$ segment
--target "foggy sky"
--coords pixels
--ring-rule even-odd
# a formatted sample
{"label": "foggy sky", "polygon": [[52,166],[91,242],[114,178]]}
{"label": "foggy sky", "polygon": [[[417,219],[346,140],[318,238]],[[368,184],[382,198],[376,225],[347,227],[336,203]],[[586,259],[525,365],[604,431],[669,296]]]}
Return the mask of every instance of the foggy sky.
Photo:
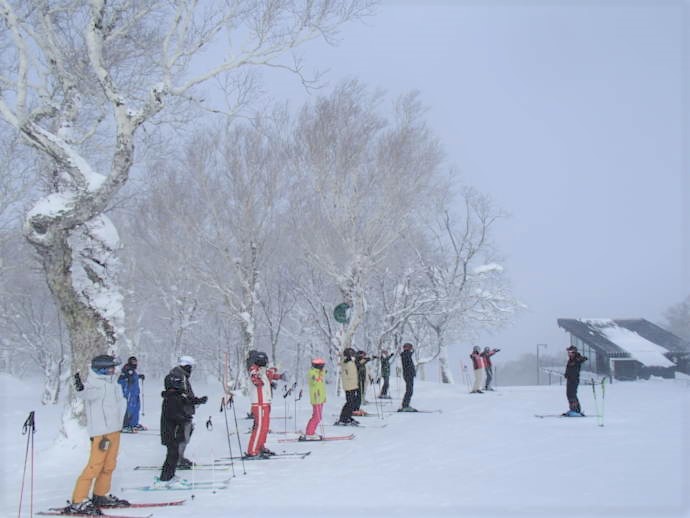
{"label": "foggy sky", "polygon": [[[690,294],[690,218],[688,168],[688,3],[680,1],[548,1],[424,2],[383,2],[374,18],[344,27],[338,47],[310,44],[303,54],[307,68],[330,69],[327,78],[331,86],[344,78],[355,77],[371,87],[386,89],[392,96],[416,89],[430,110],[428,120],[465,182],[482,190],[512,216],[500,223],[494,239],[504,255],[503,264],[512,281],[515,295],[530,308],[512,326],[492,336],[482,336],[478,344],[501,347],[509,356],[535,351],[536,343],[548,343],[547,355],[562,351],[568,336],[556,326],[557,317],[642,318],[660,322],[664,311]],[[276,99],[306,97],[294,80],[268,85]]]}

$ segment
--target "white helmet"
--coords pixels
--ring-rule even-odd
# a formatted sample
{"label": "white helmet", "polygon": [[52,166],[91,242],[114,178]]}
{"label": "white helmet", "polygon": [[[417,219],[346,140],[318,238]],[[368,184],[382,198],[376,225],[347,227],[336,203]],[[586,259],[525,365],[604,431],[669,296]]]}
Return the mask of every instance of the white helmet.
{"label": "white helmet", "polygon": [[178,365],[183,366],[192,366],[196,364],[196,362],[194,358],[190,356],[186,355],[183,355],[179,357],[178,361]]}

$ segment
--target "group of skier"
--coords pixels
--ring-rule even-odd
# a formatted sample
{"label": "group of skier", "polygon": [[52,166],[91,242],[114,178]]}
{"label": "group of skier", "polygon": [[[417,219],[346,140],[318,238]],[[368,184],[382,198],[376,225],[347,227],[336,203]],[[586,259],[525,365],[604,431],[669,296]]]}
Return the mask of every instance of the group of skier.
{"label": "group of skier", "polygon": [[[62,514],[99,515],[101,507],[125,507],[128,502],[109,494],[113,472],[117,462],[121,432],[143,429],[139,422],[139,383],[145,377],[137,372],[137,358],[131,356],[118,377],[114,373],[120,361],[109,355],[98,355],[91,360],[91,371],[85,382],[75,373],[75,386],[78,397],[84,401],[89,436],[91,443],[89,460],[76,482],[70,505],[63,509]],[[183,455],[194,430],[193,419],[196,407],[207,402],[207,396],[195,397],[190,380],[195,360],[190,356],[179,356],[177,364],[164,378],[160,426],[161,443],[166,446],[166,457],[156,483],[166,485],[174,483],[176,469],[188,469],[194,464]],[[251,413],[254,424],[248,444],[245,458],[264,458],[275,454],[264,446],[269,430],[272,393],[276,380],[285,380],[285,374],[279,374],[275,367],[268,367],[268,356],[262,351],[250,351],[247,360],[250,384]],[[373,359],[379,359],[382,384],[378,398],[391,399],[388,394],[391,362],[395,354],[383,349],[379,356],[367,357],[366,352],[345,348],[340,365],[341,382],[345,393],[345,402],[336,425],[357,426],[358,422],[353,417],[360,409],[367,380],[366,364]],[[315,432],[322,419],[326,395],[324,358],[314,358],[307,376],[312,414],[299,441],[322,440]],[[581,355],[575,346],[569,346],[565,372],[569,410],[564,416],[583,416],[577,394],[581,364],[588,359]],[[501,350],[474,346],[471,356],[476,378],[471,394],[491,390],[492,372],[491,357]],[[416,412],[411,406],[416,370],[413,359],[414,345],[405,342],[400,352],[405,391],[399,412]],[[122,416],[122,395],[127,399],[127,412]]]}
{"label": "group of skier", "polygon": [[500,351],[500,349],[486,347],[481,351],[479,346],[474,346],[470,357],[473,363],[474,375],[474,384],[470,393],[476,394],[480,394],[486,391],[493,391],[491,384],[493,377],[493,365],[491,359],[493,355]]}

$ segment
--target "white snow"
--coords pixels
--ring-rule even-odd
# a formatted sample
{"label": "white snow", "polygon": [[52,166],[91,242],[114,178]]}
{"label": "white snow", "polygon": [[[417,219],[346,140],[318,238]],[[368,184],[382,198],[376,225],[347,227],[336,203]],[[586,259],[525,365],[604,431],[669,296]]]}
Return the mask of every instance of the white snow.
{"label": "white snow", "polygon": [[647,340],[638,334],[628,329],[616,325],[612,320],[602,319],[588,319],[584,322],[598,327],[600,332],[609,340],[631,355],[632,358],[647,366],[668,367],[673,367],[676,365],[665,356],[669,351],[663,347]]}
{"label": "white snow", "polygon": [[[690,458],[687,447],[690,386],[687,380],[654,380],[607,385],[603,428],[596,418],[535,418],[534,413],[559,413],[566,409],[565,386],[498,387],[497,392],[471,396],[464,385],[447,386],[418,381],[412,402],[417,408],[442,409],[442,414],[385,414],[385,418],[369,417],[360,419],[368,428],[324,427],[326,434],[356,433],[354,441],[302,444],[276,442],[287,435],[272,433],[268,444],[273,450],[313,451],[305,460],[255,461],[235,464],[235,476],[227,489],[213,493],[206,491],[149,492],[121,491],[120,487],[150,483],[157,472],[132,470],[136,464],[161,464],[165,453],[157,435],[124,435],[111,492],[136,502],[188,498],[181,508],[151,508],[155,518],[216,518],[257,516],[288,517],[423,517],[427,516],[498,517],[656,517],[690,515],[688,496]],[[82,434],[66,442],[56,442],[62,407],[40,406],[41,383],[0,375],[4,423],[0,443],[3,458],[1,516],[16,517],[27,437],[20,432],[29,411],[36,410],[34,512],[65,503],[87,458],[87,440]],[[211,398],[197,413],[195,434],[186,453],[198,463],[229,454],[224,417],[219,411],[221,384],[204,385],[200,375],[194,390]],[[143,423],[158,429],[161,383],[147,376]],[[303,399],[296,404],[298,420],[272,420],[273,432],[302,430],[311,408]],[[243,418],[248,406],[246,399],[236,402],[241,441],[246,444],[250,422]],[[273,407],[273,416],[294,415],[295,402],[277,397]],[[198,481],[232,476],[232,472],[177,472]],[[585,413],[596,414],[591,387],[581,386],[580,397]],[[343,402],[332,394],[324,412],[326,424],[332,423]],[[390,410],[399,404],[403,386],[397,379],[391,381],[394,400],[383,409]],[[132,509],[111,514],[145,515],[150,510]],[[22,515],[28,517],[28,473]],[[234,454],[238,452],[237,435],[230,436]],[[211,415],[214,427],[210,432],[204,424]],[[230,430],[235,429],[232,411],[228,413]],[[372,403],[364,408],[377,412]]]}
{"label": "white snow", "polygon": [[502,266],[498,264],[494,263],[491,263],[483,265],[474,268],[473,272],[478,275],[481,274],[496,272],[500,273],[504,270]]}

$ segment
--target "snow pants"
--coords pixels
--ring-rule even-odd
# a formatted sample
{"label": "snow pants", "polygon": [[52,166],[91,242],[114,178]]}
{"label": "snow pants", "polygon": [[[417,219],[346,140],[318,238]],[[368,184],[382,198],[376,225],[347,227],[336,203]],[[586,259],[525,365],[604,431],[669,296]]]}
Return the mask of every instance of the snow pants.
{"label": "snow pants", "polygon": [[413,394],[414,386],[414,377],[404,379],[406,387],[405,393],[403,398],[401,407],[406,408],[410,406],[411,399]]}
{"label": "snow pants", "polygon": [[139,425],[139,415],[141,406],[139,393],[130,393],[127,397],[127,406],[123,424],[123,427],[134,427]]}
{"label": "snow pants", "polygon": [[[95,478],[95,483],[93,487],[93,495],[104,496],[108,495],[111,487],[112,473],[116,467],[120,441],[120,431],[110,433],[93,437],[91,439],[90,457],[86,466],[83,470],[76,483],[72,496],[72,503],[79,503],[89,498],[89,493]],[[105,441],[110,442],[104,447]]]}
{"label": "snow pants", "polygon": [[262,453],[268,435],[270,420],[270,414],[271,404],[252,404],[251,409],[254,420],[254,424],[248,445],[247,452],[248,455],[253,456]]}
{"label": "snow pants", "polygon": [[388,395],[389,383],[389,376],[383,376],[382,379],[383,379],[383,383],[379,397],[383,397]]}
{"label": "snow pants", "polygon": [[476,392],[481,390],[484,388],[485,370],[484,368],[474,369],[474,374],[475,378],[473,387],[471,392]]}
{"label": "snow pants", "polygon": [[493,367],[486,367],[485,370],[486,382],[485,380],[484,388],[485,390],[489,390],[493,376]]}
{"label": "snow pants", "polygon": [[577,392],[579,384],[579,379],[575,380],[568,379],[566,386],[566,396],[568,400],[569,405],[569,409],[577,412],[582,413],[578,397],[577,396]]}
{"label": "snow pants", "polygon": [[187,446],[190,442],[191,436],[194,430],[194,426],[192,422],[184,424],[184,439],[179,442],[178,449],[178,456],[180,461],[185,458],[184,454]]}
{"label": "snow pants", "polygon": [[318,404],[312,404],[312,415],[306,426],[305,433],[307,435],[314,435],[319,424],[322,418],[323,407],[323,403]]}
{"label": "snow pants", "polygon": [[161,470],[160,481],[169,481],[174,477],[179,459],[179,445],[177,441],[172,441],[166,445],[167,451],[165,460]]}
{"label": "snow pants", "polygon": [[356,406],[360,400],[359,389],[354,389],[345,391],[346,401],[341,411],[339,421],[342,423],[349,423],[352,419],[352,412],[355,410]]}

